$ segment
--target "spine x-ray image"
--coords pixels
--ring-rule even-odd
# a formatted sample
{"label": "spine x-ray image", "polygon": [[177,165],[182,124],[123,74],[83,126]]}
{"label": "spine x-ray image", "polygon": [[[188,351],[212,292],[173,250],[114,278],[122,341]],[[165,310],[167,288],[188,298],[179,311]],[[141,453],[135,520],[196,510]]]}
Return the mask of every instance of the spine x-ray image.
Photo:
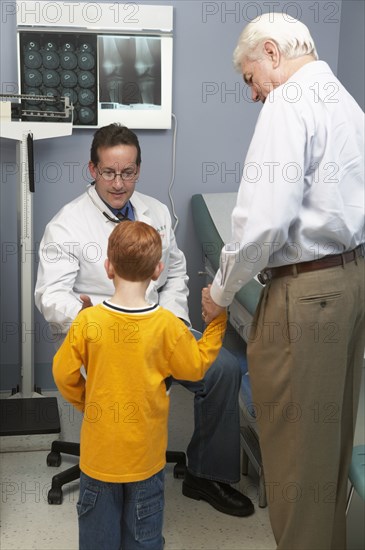
{"label": "spine x-ray image", "polygon": [[[141,104],[161,106],[161,42],[159,37],[121,36],[101,36],[99,46],[99,101],[103,104],[113,103],[123,105],[134,105]],[[108,105],[102,105],[102,108],[108,108]]]}

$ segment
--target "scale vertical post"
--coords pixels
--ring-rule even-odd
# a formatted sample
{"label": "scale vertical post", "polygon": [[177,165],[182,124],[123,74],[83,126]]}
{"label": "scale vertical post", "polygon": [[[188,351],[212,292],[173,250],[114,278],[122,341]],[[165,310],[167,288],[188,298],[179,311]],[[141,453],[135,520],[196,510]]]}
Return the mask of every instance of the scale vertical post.
{"label": "scale vertical post", "polygon": [[23,397],[31,398],[34,390],[34,341],[35,337],[33,297],[34,281],[34,268],[33,263],[35,255],[33,239],[33,197],[29,187],[29,172],[27,142],[28,134],[23,134],[22,140],[17,142],[17,159],[19,172],[18,183],[18,217],[19,253],[20,321],[19,333],[20,339],[20,358],[21,372],[20,391]]}
{"label": "scale vertical post", "polygon": [[[33,230],[34,163],[33,150],[33,140],[39,140],[72,135],[72,106],[68,98],[60,97],[59,101],[63,107],[63,111],[46,111],[40,108],[28,109],[22,108],[21,102],[30,98],[26,95],[17,95],[12,96],[0,94],[0,137],[15,140],[18,170],[17,187],[18,272],[19,308],[19,351],[20,371],[19,392],[12,391],[12,395],[7,399],[0,399],[0,444],[2,450],[15,451],[23,448],[36,450],[48,448],[50,444],[50,438],[61,431],[57,397],[45,397],[34,389],[34,349],[39,335],[38,328],[34,324],[34,266],[37,255],[34,247]],[[56,101],[48,96],[30,96],[40,102]],[[55,117],[64,119],[64,122],[54,122]],[[16,103],[11,103],[9,98],[16,99]],[[32,117],[41,119],[33,122]]]}

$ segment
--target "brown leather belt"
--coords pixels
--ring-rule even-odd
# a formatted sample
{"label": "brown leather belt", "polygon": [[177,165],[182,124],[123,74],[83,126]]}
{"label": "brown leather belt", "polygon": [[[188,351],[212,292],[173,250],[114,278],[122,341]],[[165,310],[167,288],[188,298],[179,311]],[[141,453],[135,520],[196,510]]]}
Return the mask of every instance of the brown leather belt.
{"label": "brown leather belt", "polygon": [[270,268],[268,268],[259,273],[257,277],[260,283],[265,285],[267,283],[272,279],[287,276],[296,276],[297,274],[334,267],[343,265],[350,262],[354,261],[359,257],[364,257],[364,245],[361,244],[353,250],[345,252],[342,254],[332,255],[326,256],[317,260],[282,266]]}

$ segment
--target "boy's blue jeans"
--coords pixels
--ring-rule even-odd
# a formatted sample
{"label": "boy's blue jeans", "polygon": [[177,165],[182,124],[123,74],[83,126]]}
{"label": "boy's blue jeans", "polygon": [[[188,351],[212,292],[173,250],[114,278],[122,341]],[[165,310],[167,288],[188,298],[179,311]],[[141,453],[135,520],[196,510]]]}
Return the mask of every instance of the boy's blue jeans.
{"label": "boy's blue jeans", "polygon": [[164,469],[153,476],[143,481],[127,483],[109,483],[96,480],[81,472],[80,481],[80,493],[77,505],[79,528],[79,550],[163,550],[162,528],[163,524],[164,496]]}

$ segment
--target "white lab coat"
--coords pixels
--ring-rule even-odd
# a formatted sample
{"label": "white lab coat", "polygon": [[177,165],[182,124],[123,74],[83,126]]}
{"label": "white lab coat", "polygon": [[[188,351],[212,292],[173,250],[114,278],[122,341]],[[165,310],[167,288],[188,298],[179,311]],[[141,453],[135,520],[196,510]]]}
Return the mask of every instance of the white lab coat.
{"label": "white lab coat", "polygon": [[[106,275],[104,264],[107,254],[108,237],[116,225],[102,214],[103,210],[113,216],[96,192],[94,186],[90,186],[86,192],[62,208],[47,225],[39,248],[39,263],[35,294],[35,304],[57,334],[66,333],[81,308],[80,293],[89,295],[94,306],[114,293],[113,283]],[[150,301],[161,305],[189,323],[187,299],[188,295],[186,264],[184,255],[177,246],[168,208],[156,199],[135,191],[131,199],[136,220],[150,224],[158,231],[162,239],[162,261],[165,267],[157,281],[151,281],[146,297]]]}

